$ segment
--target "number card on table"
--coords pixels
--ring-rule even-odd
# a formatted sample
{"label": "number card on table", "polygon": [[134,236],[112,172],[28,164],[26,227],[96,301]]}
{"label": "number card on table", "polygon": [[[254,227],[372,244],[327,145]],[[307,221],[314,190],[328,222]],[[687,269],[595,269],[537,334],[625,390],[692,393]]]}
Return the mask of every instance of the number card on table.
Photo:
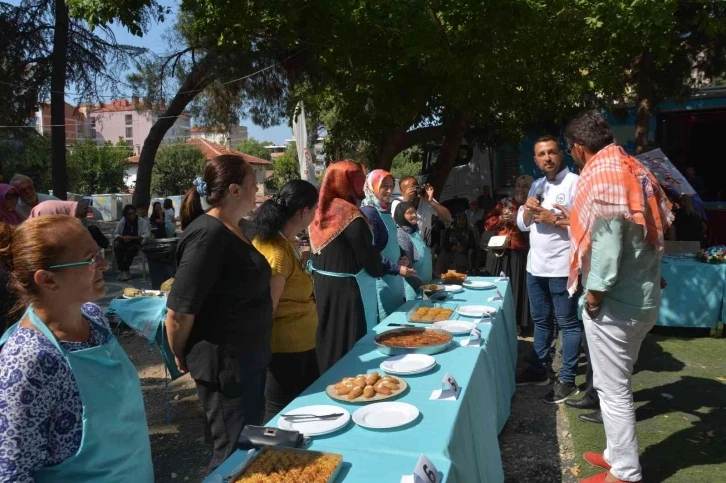
{"label": "number card on table", "polygon": [[404,475],[401,480],[401,483],[440,483],[442,480],[442,476],[431,461],[422,453],[415,467],[413,475]]}
{"label": "number card on table", "polygon": [[453,401],[457,400],[461,390],[461,388],[451,374],[447,372],[442,380],[442,388],[433,391],[430,397],[430,400],[440,400]]}

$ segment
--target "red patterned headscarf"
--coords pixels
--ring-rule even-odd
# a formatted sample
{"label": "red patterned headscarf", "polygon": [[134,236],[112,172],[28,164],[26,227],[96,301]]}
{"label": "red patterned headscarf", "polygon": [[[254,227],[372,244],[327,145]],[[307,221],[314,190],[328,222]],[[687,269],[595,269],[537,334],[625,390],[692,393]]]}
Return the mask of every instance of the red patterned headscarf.
{"label": "red patterned headscarf", "polygon": [[360,164],[349,161],[342,161],[331,164],[327,169],[321,185],[318,206],[315,218],[309,228],[311,249],[313,253],[317,254],[333,240],[354,220],[359,217],[365,218],[357,205],[364,197],[363,189],[366,177],[365,172]]}

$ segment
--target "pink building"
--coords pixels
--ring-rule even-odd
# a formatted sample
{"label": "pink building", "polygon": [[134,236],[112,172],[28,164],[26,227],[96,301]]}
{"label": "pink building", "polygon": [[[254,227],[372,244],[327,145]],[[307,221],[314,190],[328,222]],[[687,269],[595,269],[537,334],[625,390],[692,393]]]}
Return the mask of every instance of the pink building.
{"label": "pink building", "polygon": [[[152,126],[164,112],[164,106],[154,106],[150,109],[145,107],[144,102],[135,97],[131,101],[125,100],[114,100],[109,104],[102,103],[88,113],[88,136],[100,144],[109,141],[115,144],[121,139],[128,145],[132,147],[136,155],[140,154],[144,142]],[[166,143],[189,139],[190,134],[190,115],[182,114],[167,132],[162,143]]]}
{"label": "pink building", "polygon": [[[65,113],[65,125],[66,147],[70,146],[78,139],[83,137],[84,133],[84,124],[86,121],[85,113],[66,102],[64,107]],[[43,102],[33,116],[33,120],[38,133],[50,137],[51,135],[51,125],[50,102]]]}

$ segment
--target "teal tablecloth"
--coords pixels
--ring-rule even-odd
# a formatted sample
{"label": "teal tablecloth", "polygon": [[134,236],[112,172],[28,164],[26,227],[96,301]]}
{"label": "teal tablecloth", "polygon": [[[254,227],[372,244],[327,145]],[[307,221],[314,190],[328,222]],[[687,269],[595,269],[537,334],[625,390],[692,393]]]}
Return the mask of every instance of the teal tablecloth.
{"label": "teal tablecloth", "polygon": [[681,259],[665,258],[661,267],[661,274],[667,281],[667,288],[662,291],[662,301],[657,325],[662,326],[704,328],[715,328],[718,322],[726,320],[726,307],[724,303],[726,296],[726,265],[708,264],[692,259]]}
{"label": "teal tablecloth", "polygon": [[[382,431],[369,430],[351,423],[340,432],[314,438],[310,449],[341,453],[346,463],[342,477],[336,481],[355,482],[383,481],[398,482],[403,474],[411,474],[420,454],[426,454],[443,474],[446,482],[471,482],[476,481],[498,483],[504,480],[497,437],[510,414],[510,401],[515,389],[514,379],[517,354],[516,324],[511,292],[507,282],[499,282],[498,287],[505,297],[504,302],[487,302],[488,298],[497,294],[494,290],[478,291],[466,290],[451,297],[447,302],[457,304],[486,304],[500,309],[493,324],[481,324],[482,344],[480,348],[460,347],[458,343],[465,337],[457,337],[448,350],[434,356],[438,364],[435,369],[422,375],[404,377],[410,386],[406,393],[395,400],[415,405],[421,413],[418,419],[406,427]],[[326,386],[346,376],[378,370],[381,362],[387,357],[379,352],[372,340],[375,334],[368,334],[340,361],[286,408],[282,412],[313,404],[335,404],[346,408],[351,414],[363,405],[349,404],[331,400],[324,392]],[[457,401],[430,401],[429,397],[432,391],[441,387],[441,380],[446,372],[452,373],[463,390]],[[219,481],[219,476],[229,476],[242,463],[246,453],[236,452],[205,481]],[[405,313],[417,302],[413,301],[405,304],[373,330],[377,333],[389,329],[389,323],[406,323]],[[268,425],[277,426],[277,417]]]}

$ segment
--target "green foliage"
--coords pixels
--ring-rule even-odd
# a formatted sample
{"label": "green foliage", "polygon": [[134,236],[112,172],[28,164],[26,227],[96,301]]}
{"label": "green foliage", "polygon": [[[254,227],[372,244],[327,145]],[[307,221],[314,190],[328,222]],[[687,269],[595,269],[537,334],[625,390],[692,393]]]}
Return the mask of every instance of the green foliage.
{"label": "green foliage", "polygon": [[300,179],[300,168],[296,148],[296,144],[292,141],[288,146],[285,152],[282,156],[278,157],[273,160],[274,180],[278,188],[282,187],[286,183],[294,179]]}
{"label": "green foliage", "polygon": [[51,169],[50,138],[33,134],[18,140],[5,140],[0,143],[0,160],[2,160],[2,167],[4,182],[8,183],[14,174],[24,174],[33,180],[37,191],[46,194],[51,188]]}
{"label": "green foliage", "polygon": [[70,191],[79,194],[84,195],[119,192],[126,189],[125,183],[127,159],[134,154],[132,148],[126,145],[121,138],[114,146],[110,141],[106,141],[103,145],[99,145],[89,139],[82,141],[77,141],[70,149],[67,166]]}
{"label": "green foliage", "polygon": [[263,146],[273,144],[267,141],[261,142],[253,138],[249,138],[244,140],[235,146],[234,149],[240,152],[266,160],[271,161],[270,151]]}
{"label": "green foliage", "polygon": [[412,176],[417,177],[420,173],[422,166],[423,150],[418,147],[415,147],[404,151],[395,156],[392,162],[392,166],[390,171],[396,179],[401,179],[408,176]]}
{"label": "green foliage", "polygon": [[86,20],[91,27],[103,26],[117,21],[135,35],[141,36],[152,22],[163,22],[165,15],[170,14],[170,8],[166,7],[154,0],[66,0],[71,15]]}
{"label": "green foliage", "polygon": [[152,173],[151,188],[152,192],[159,196],[166,196],[184,194],[192,185],[193,180],[201,174],[205,161],[204,157],[198,147],[183,143],[175,143],[162,146],[158,151]]}

